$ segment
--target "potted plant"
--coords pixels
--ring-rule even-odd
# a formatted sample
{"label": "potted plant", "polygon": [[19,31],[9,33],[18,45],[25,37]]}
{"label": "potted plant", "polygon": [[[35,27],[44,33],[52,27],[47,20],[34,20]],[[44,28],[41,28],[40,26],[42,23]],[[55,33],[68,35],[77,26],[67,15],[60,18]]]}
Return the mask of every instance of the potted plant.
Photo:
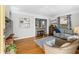
{"label": "potted plant", "polygon": [[8,46],[7,44],[6,51],[8,54],[15,54],[16,52],[16,45],[14,44],[9,44]]}

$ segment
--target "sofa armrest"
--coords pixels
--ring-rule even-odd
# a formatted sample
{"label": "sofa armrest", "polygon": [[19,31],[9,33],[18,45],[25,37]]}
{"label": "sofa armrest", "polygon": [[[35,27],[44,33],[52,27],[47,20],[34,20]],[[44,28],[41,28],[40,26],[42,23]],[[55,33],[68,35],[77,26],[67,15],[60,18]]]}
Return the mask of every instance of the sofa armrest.
{"label": "sofa armrest", "polygon": [[45,54],[55,54],[61,50],[61,48],[57,47],[52,47],[48,46],[45,44],[44,43],[44,48]]}

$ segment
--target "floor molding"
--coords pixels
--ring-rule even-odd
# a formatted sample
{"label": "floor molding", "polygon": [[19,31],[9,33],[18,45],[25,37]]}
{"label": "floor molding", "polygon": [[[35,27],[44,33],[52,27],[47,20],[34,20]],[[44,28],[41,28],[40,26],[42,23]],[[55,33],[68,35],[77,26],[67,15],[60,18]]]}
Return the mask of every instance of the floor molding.
{"label": "floor molding", "polygon": [[31,39],[32,38],[37,39],[35,37],[37,36],[32,36],[34,37],[26,37],[18,38],[14,38],[15,42],[17,40],[26,39]]}

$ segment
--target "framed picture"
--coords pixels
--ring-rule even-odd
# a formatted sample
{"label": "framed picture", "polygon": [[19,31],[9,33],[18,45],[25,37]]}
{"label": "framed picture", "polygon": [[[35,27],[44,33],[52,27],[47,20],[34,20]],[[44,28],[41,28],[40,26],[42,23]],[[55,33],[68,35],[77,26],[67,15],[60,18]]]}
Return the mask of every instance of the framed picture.
{"label": "framed picture", "polygon": [[25,28],[30,28],[30,18],[24,17],[25,18],[20,18],[20,19],[19,23],[20,27]]}
{"label": "framed picture", "polygon": [[27,23],[31,21],[30,20],[29,18],[23,18],[25,20],[23,21]]}

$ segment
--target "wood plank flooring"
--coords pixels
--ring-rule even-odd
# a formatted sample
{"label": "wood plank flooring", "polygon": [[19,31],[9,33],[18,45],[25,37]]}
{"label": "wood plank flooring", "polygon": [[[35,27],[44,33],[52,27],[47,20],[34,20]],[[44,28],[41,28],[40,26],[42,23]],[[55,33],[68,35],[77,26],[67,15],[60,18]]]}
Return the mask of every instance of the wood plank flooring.
{"label": "wood plank flooring", "polygon": [[[16,47],[16,54],[44,54],[44,52],[40,47],[36,45],[34,41],[35,39],[33,36],[32,38],[28,38],[17,40],[15,41]],[[76,53],[79,54],[79,50],[78,49]]]}
{"label": "wood plank flooring", "polygon": [[16,47],[16,54],[44,54],[44,52],[40,47],[35,44],[34,39],[36,38],[33,37],[31,38],[23,39],[17,40],[15,41]]}

